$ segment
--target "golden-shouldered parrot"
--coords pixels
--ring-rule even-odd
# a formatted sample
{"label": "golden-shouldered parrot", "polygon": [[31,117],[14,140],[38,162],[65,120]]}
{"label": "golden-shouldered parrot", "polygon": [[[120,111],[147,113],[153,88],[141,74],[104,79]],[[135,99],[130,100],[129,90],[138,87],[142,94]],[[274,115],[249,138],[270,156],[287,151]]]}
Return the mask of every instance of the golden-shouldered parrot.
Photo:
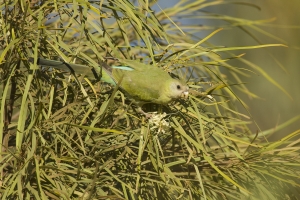
{"label": "golden-shouldered parrot", "polygon": [[[181,80],[176,76],[172,75],[160,68],[153,66],[144,64],[137,61],[129,60],[121,60],[127,66],[109,66],[105,63],[101,61],[100,66],[96,68],[89,67],[84,65],[68,63],[60,61],[48,60],[49,59],[38,58],[37,63],[39,65],[52,67],[57,69],[61,69],[65,71],[69,71],[76,74],[82,74],[91,79],[97,79],[99,76],[105,82],[115,85],[119,83],[119,86],[122,91],[135,101],[135,102],[139,107],[146,103],[167,104],[173,100],[184,97],[185,98],[187,97],[189,88],[185,82]],[[33,62],[34,58],[29,58],[29,62]]]}

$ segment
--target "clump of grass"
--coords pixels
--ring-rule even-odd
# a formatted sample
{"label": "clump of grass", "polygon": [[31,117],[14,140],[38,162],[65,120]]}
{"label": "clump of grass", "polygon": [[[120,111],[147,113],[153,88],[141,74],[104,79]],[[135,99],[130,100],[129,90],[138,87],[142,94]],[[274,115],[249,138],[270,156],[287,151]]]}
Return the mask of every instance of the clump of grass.
{"label": "clump of grass", "polygon": [[[182,25],[178,19],[190,16],[217,18],[213,15],[200,13],[202,8],[223,3],[219,1],[204,2],[200,1],[188,3],[181,1],[173,7],[162,10],[153,11],[154,2],[128,1],[75,2],[71,3],[47,1],[26,3],[17,0],[9,3],[2,1],[1,28],[1,78],[0,139],[1,143],[0,166],[1,177],[0,188],[1,199],[26,198],[47,199],[173,199],[177,198],[190,199],[281,199],[285,198],[296,199],[299,186],[299,140],[294,139],[300,132],[296,131],[278,141],[269,144],[265,139],[271,132],[251,132],[247,126],[250,122],[249,117],[243,114],[235,108],[234,104],[239,103],[246,107],[243,102],[232,91],[233,86],[253,96],[243,84],[239,84],[239,76],[249,76],[244,70],[232,66],[226,62],[232,59],[242,59],[242,55],[232,55],[228,51],[242,48],[232,47],[224,48],[216,47],[208,43],[208,39],[221,30],[204,25]],[[135,111],[134,107],[123,93],[105,83],[94,80],[90,80],[79,74],[70,74],[47,67],[40,68],[36,65],[28,62],[28,57],[59,59],[72,63],[81,63],[94,67],[98,67],[97,61],[107,57],[132,59],[171,71],[188,81],[191,91],[190,98],[186,101],[178,101],[162,108],[156,105],[150,105],[144,110],[157,112],[149,121]],[[249,24],[249,20],[244,20],[218,15],[219,20],[228,20],[233,26],[237,20],[240,26]],[[211,34],[204,38],[197,38],[192,31],[212,28]],[[227,80],[220,68],[226,68],[237,80]],[[281,45],[272,44],[244,47],[244,49],[260,48]],[[300,119],[296,117],[281,126],[285,126]],[[217,52],[225,52],[222,58]],[[272,82],[277,85],[268,75],[264,74]]]}

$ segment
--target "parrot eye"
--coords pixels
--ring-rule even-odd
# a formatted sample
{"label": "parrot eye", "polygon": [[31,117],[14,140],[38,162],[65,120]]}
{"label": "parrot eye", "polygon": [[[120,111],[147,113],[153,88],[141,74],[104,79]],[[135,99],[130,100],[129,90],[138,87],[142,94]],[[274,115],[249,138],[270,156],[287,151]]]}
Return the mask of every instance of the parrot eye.
{"label": "parrot eye", "polygon": [[177,89],[181,89],[181,86],[179,85],[177,85]]}

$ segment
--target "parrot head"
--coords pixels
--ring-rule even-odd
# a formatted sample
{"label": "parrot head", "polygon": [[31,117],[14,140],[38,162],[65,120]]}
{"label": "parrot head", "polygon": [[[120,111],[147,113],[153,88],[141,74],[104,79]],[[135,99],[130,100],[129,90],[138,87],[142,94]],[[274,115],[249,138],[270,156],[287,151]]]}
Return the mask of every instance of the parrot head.
{"label": "parrot head", "polygon": [[181,98],[187,98],[189,93],[189,88],[187,84],[183,81],[179,79],[175,79],[173,78],[168,81],[167,80],[166,87],[166,93],[165,93],[170,99],[170,101]]}

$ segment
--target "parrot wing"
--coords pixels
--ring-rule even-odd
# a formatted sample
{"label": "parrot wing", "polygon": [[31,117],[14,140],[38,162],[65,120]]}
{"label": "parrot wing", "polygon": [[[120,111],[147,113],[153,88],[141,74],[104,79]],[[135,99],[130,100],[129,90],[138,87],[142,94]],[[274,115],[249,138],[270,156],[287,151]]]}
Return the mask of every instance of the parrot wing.
{"label": "parrot wing", "polygon": [[175,99],[188,95],[188,87],[185,82],[175,77],[173,77],[168,73],[162,69],[157,67],[147,65],[139,67],[130,66],[135,70],[128,71],[116,69],[113,69],[112,75],[116,81],[122,79],[120,87],[128,93],[134,100],[138,101],[140,105],[144,102],[145,103],[149,102],[161,104],[166,104]]}

